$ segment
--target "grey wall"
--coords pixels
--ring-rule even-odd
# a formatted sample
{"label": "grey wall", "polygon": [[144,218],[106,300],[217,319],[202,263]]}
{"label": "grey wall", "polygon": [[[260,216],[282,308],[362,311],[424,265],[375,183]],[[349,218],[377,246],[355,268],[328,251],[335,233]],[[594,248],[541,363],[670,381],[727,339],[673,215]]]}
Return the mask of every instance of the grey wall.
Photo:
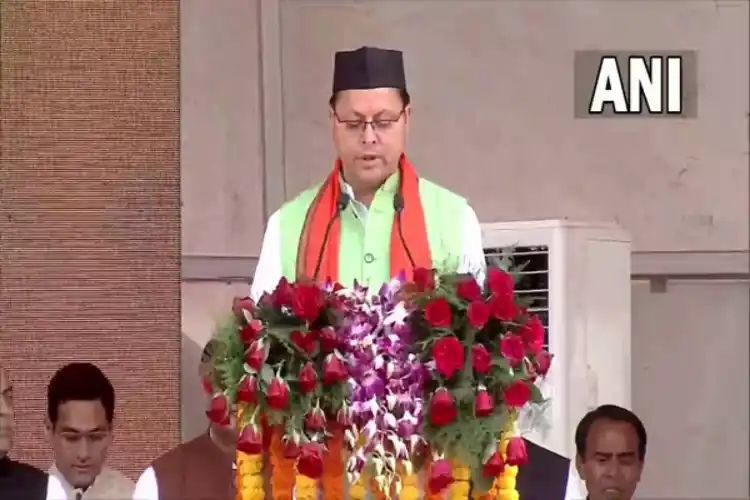
{"label": "grey wall", "polygon": [[[748,190],[748,3],[744,1],[670,0],[377,1],[319,2],[311,0],[182,0],[183,264],[183,329],[188,343],[204,343],[211,325],[232,295],[246,288],[216,278],[250,275],[259,250],[265,215],[331,169],[332,153],[326,109],[334,51],[369,44],[403,49],[414,106],[410,155],[421,173],[467,196],[483,221],[566,217],[620,222],[634,237],[633,334],[633,402],[650,431],[651,442],[642,496],[696,498],[739,497],[748,495],[748,300],[748,241],[750,224]],[[573,117],[573,53],[580,50],[698,50],[699,114],[696,120],[629,119],[577,120]],[[185,436],[193,435],[201,426],[197,381],[185,375]],[[184,349],[185,369],[197,363],[196,348]],[[663,281],[681,275],[691,280]]]}

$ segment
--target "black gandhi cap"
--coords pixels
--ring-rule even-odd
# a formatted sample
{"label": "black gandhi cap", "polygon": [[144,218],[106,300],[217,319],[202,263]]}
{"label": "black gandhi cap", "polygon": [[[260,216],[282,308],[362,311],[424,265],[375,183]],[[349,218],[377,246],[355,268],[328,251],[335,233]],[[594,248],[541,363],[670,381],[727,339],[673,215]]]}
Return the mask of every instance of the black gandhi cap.
{"label": "black gandhi cap", "polygon": [[346,90],[385,88],[393,88],[406,91],[406,83],[402,51],[382,49],[373,47],[362,47],[353,51],[344,51],[335,53],[333,84],[333,93]]}

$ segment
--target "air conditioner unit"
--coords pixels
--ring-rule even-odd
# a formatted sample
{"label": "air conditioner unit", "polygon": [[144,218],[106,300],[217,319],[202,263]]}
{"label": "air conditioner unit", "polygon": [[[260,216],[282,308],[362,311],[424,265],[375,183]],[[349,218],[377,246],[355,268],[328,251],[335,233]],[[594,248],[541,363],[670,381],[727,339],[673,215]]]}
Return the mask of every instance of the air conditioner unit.
{"label": "air conditioner unit", "polygon": [[[541,417],[544,424],[528,434],[528,438],[566,457],[575,457],[574,435],[576,426],[586,412],[602,404],[612,403],[629,408],[631,403],[631,286],[630,278],[631,241],[628,235],[616,225],[558,220],[482,224],[483,240],[488,264],[499,258],[512,261],[515,266],[522,266],[516,293],[535,299],[530,309],[538,314],[547,328],[548,347],[554,358],[551,370],[540,388],[549,400]],[[539,417],[526,414],[522,420]]]}

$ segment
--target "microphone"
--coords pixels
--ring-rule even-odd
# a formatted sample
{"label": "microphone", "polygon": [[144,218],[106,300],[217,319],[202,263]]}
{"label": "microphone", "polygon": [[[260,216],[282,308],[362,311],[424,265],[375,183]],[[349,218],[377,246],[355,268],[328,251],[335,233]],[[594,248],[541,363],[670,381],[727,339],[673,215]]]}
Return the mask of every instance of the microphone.
{"label": "microphone", "polygon": [[416,266],[408,245],[402,231],[402,225],[401,214],[405,206],[405,201],[402,194],[399,191],[394,197],[393,205],[396,213],[396,220],[398,235],[401,243],[404,249],[411,266],[413,270],[416,269]]}
{"label": "microphone", "polygon": [[350,196],[342,191],[337,201],[335,212],[327,224],[322,243],[318,256],[313,277],[313,281],[317,281],[318,276],[322,262],[323,257],[328,241],[333,224],[337,220],[348,205],[350,201]]}

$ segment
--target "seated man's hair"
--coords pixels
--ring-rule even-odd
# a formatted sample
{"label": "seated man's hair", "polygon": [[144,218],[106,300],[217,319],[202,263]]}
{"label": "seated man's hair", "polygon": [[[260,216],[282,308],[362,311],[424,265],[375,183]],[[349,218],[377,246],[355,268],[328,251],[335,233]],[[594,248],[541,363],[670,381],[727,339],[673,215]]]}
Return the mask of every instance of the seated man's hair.
{"label": "seated man's hair", "polygon": [[105,411],[107,420],[111,423],[114,417],[115,403],[115,394],[113,386],[109,380],[98,367],[90,363],[77,362],[66,365],[57,371],[49,383],[47,393],[47,410],[49,419],[54,425],[58,418],[59,406],[70,401],[100,401]]}
{"label": "seated man's hair", "polygon": [[638,437],[638,457],[641,462],[645,459],[647,444],[647,433],[645,427],[639,418],[631,411],[625,408],[615,405],[607,404],[590,411],[584,416],[577,426],[575,434],[575,442],[578,456],[585,457],[587,440],[591,428],[598,420],[605,420],[626,423],[633,427]]}
{"label": "seated man's hair", "polygon": [[210,339],[206,344],[202,352],[200,361],[203,365],[203,363],[209,363],[212,359],[215,353],[216,349],[216,343],[217,343],[215,339]]}

